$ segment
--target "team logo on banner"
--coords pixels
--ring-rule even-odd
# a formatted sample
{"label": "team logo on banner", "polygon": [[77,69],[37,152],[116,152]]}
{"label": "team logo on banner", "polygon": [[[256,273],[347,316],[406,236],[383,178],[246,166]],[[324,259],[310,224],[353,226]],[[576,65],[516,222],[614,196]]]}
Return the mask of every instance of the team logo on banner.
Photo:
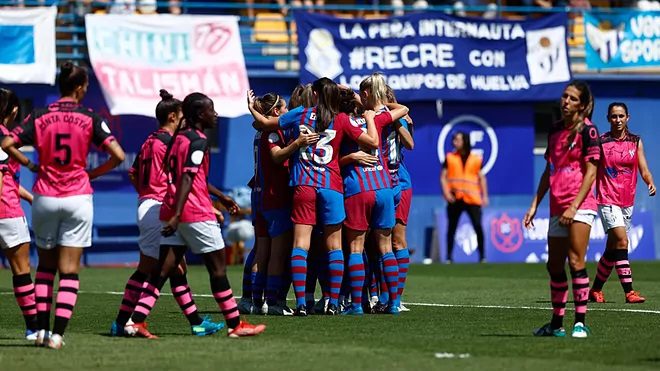
{"label": "team logo on banner", "polygon": [[453,151],[452,141],[453,135],[458,132],[466,132],[469,136],[472,147],[472,153],[479,155],[483,158],[483,173],[486,174],[491,170],[497,160],[498,152],[498,141],[497,136],[490,124],[480,117],[472,115],[460,115],[444,125],[438,138],[437,147],[438,157],[441,164],[445,162],[446,153]]}
{"label": "team logo on banner", "polygon": [[523,233],[520,220],[516,218],[510,218],[505,212],[499,218],[495,217],[490,220],[490,234],[491,242],[496,249],[504,253],[512,253],[518,250],[521,246],[523,242]]}
{"label": "team logo on banner", "polygon": [[565,26],[534,30],[527,31],[527,61],[530,77],[530,82],[532,85],[563,82],[570,80],[570,71],[566,48]]}
{"label": "team logo on banner", "polygon": [[326,30],[317,28],[311,31],[309,35],[309,41],[305,49],[305,54],[307,57],[307,62],[305,65],[305,69],[312,73],[318,78],[325,77],[332,79],[340,75],[343,71],[340,60],[342,55],[336,47],[334,41],[332,34]]}

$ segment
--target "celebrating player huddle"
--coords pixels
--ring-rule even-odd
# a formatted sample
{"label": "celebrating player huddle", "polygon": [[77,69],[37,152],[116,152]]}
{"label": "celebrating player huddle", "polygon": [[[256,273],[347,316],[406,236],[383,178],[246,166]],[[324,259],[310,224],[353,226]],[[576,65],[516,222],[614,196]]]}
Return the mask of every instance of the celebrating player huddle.
{"label": "celebrating player huddle", "polygon": [[[232,214],[238,212],[238,204],[207,182],[210,167],[209,146],[204,130],[215,127],[217,119],[213,101],[200,92],[189,94],[181,101],[162,89],[155,113],[160,127],[146,139],[128,175],[138,194],[139,264],[127,281],[119,308],[110,330],[111,336],[138,336],[155,340],[146,323],[168,279],[173,296],[197,337],[211,335],[227,327],[227,336],[237,338],[262,334],[266,325],[253,325],[241,319],[240,314],[294,315],[303,317],[314,313],[331,315],[396,314],[408,310],[401,301],[409,265],[406,231],[412,196],[412,183],[403,161],[403,148],[413,150],[413,121],[381,74],[375,73],[362,80],[357,93],[325,77],[293,90],[289,104],[276,92],[257,97],[249,90],[247,103],[254,120],[254,177],[250,182],[256,242],[244,264],[242,299],[236,304],[226,271],[224,243],[219,223],[222,213],[213,206],[210,193]],[[18,99],[10,90],[0,89],[0,131],[3,137],[0,162],[2,198],[0,205],[0,244],[12,267],[14,295],[26,321],[26,338],[41,346],[59,349],[77,300],[82,249],[91,246],[93,208],[91,180],[108,172],[124,161],[124,152],[103,119],[80,104],[87,91],[88,78],[86,69],[65,63],[58,78],[62,98],[45,108],[34,110],[22,124],[8,131],[18,112]],[[613,269],[617,270],[628,304],[646,301],[633,287],[626,246],[638,169],[652,196],[656,191],[640,138],[628,131],[628,109],[624,103],[612,103],[607,110],[612,131],[600,136],[590,120],[594,101],[586,83],[571,82],[561,96],[562,119],[551,126],[546,154],[547,166],[523,224],[532,227],[538,204],[549,189],[551,220],[548,235],[550,288],[553,312],[551,321],[534,332],[538,336],[566,336],[563,324],[569,281],[564,266],[569,262],[575,308],[572,337],[587,338],[586,311],[588,301],[605,302],[602,287]],[[210,316],[200,317],[188,281],[184,256],[188,249],[201,256],[209,275],[211,290],[226,323],[214,322]],[[585,261],[589,232],[598,211],[608,234],[607,247],[598,264],[598,273],[590,291]],[[20,198],[32,203],[32,219],[39,259],[34,285],[30,275],[28,224],[20,206]],[[109,154],[108,161],[88,171],[86,159],[92,143]],[[21,164],[37,174],[32,194],[20,186],[17,174]],[[18,148],[32,144],[38,152],[39,164],[32,163]],[[60,272],[52,330],[50,324],[55,276]],[[290,285],[295,295],[295,309],[286,305]],[[314,295],[318,280],[323,293],[318,302]]]}
{"label": "celebrating player huddle", "polygon": [[[252,292],[251,297],[244,295],[238,306],[243,313],[260,313],[264,312],[263,287],[267,288],[267,314],[306,316],[311,313],[358,315],[364,314],[362,291],[371,292],[372,277],[375,282],[374,296],[380,291],[379,301],[366,309],[385,313],[398,314],[401,309],[399,295],[403,291],[409,258],[405,243],[405,226],[410,205],[409,194],[402,196],[400,177],[402,142],[412,149],[411,122],[407,107],[397,104],[382,75],[375,73],[361,82],[359,95],[325,77],[309,85],[297,87],[292,96],[288,112],[278,94],[270,93],[258,99],[249,91],[248,106],[255,119],[255,174],[252,184],[257,243],[245,263],[244,292]],[[282,300],[288,291],[289,279],[281,269],[288,261],[296,300],[295,312],[290,310]],[[314,277],[319,277],[324,292],[319,305],[314,305],[313,291],[316,284]],[[392,231],[397,223],[403,226],[397,245],[397,255],[393,254]],[[321,256],[321,265],[308,265],[309,255]],[[409,177],[405,177],[406,183],[410,189]]]}

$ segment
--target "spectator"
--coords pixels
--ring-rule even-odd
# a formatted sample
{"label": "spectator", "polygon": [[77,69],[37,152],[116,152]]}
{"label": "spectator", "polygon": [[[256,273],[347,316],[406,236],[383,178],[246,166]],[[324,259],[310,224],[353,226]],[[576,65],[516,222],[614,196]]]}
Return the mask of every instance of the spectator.
{"label": "spectator", "polygon": [[254,229],[252,223],[248,218],[251,214],[251,190],[246,187],[233,188],[229,196],[234,199],[240,208],[238,213],[230,217],[230,221],[225,232],[225,239],[227,243],[226,257],[228,265],[235,264],[242,264],[245,245],[245,241],[254,238]]}

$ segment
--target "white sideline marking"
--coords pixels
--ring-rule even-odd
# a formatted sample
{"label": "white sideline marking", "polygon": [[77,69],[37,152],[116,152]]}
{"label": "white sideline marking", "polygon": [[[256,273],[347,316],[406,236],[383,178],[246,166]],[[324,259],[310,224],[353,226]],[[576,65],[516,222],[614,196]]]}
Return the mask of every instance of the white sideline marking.
{"label": "white sideline marking", "polygon": [[470,357],[471,355],[468,353],[458,353],[460,354],[444,352],[438,352],[440,353],[435,353],[435,357],[441,359],[450,359],[454,358],[465,359]]}
{"label": "white sideline marking", "polygon": [[[551,307],[525,306],[488,305],[464,304],[427,303],[409,302],[403,302],[403,304],[412,306],[435,307],[458,308],[489,309],[507,309],[530,310],[551,310]],[[587,311],[619,312],[653,314],[660,314],[660,310],[638,309],[614,308],[595,308],[591,305]],[[123,292],[107,291],[103,292],[93,291],[79,291],[80,294],[115,295],[123,295]],[[195,297],[213,298],[213,295],[209,294],[194,294]],[[0,292],[0,295],[13,295],[13,292]],[[160,296],[172,296],[172,293],[161,293]],[[574,308],[568,308],[567,306],[566,310],[570,311]],[[235,296],[235,298],[242,298],[239,296]]]}

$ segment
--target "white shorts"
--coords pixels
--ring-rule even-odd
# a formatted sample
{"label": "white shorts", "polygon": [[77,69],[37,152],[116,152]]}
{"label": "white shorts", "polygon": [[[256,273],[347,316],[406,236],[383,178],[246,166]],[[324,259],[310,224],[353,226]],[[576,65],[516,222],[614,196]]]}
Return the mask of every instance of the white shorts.
{"label": "white shorts", "polygon": [[29,230],[26,218],[22,217],[8,218],[0,219],[0,248],[5,249],[10,249],[31,241]]}
{"label": "white shorts", "polygon": [[631,224],[631,219],[633,211],[633,206],[621,208],[621,207],[614,205],[599,205],[598,208],[599,215],[605,231],[618,227],[625,227],[626,231],[630,230]]}
{"label": "white shorts", "polygon": [[[548,230],[548,237],[569,237],[569,227],[559,224],[559,216],[555,216],[550,218]],[[580,209],[576,213],[573,219],[574,222],[581,222],[587,224],[591,226],[595,219],[596,215],[596,211]]]}
{"label": "white shorts", "polygon": [[205,254],[223,249],[225,245],[222,235],[220,226],[217,221],[203,221],[205,222],[179,223],[176,233],[167,237],[161,237],[160,245],[187,246],[194,254]]}
{"label": "white shorts", "polygon": [[57,246],[77,247],[82,248],[91,246],[93,217],[93,199],[91,194],[65,197],[52,197],[35,194],[32,206],[32,221],[37,247],[44,249],[52,249]]}
{"label": "white shorts", "polygon": [[160,210],[162,203],[153,199],[145,199],[139,202],[137,213],[137,223],[140,235],[139,234],[138,242],[140,250],[144,255],[157,259],[159,258],[162,224],[159,218]]}

